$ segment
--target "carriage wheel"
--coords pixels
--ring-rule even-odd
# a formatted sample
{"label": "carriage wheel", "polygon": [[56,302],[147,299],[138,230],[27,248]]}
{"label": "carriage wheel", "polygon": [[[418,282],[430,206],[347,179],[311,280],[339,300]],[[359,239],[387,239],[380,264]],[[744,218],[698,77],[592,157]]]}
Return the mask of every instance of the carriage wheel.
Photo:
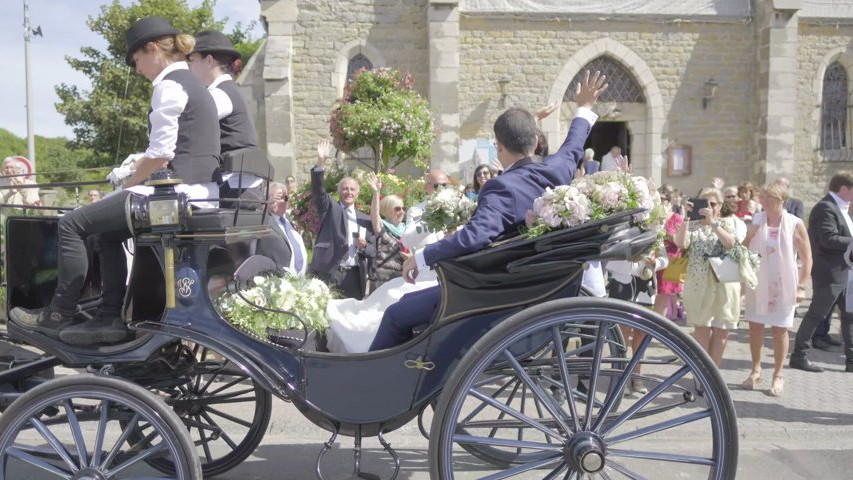
{"label": "carriage wheel", "polygon": [[[528,393],[529,387],[511,372],[511,365],[505,362],[497,362],[487,374],[487,384],[492,390],[490,397],[508,406],[514,404],[519,412],[535,418],[543,414],[543,404]],[[524,364],[539,366],[529,369],[530,377],[540,389],[547,390],[558,404],[568,400],[559,373],[553,365],[555,352],[549,341],[539,351],[525,359]],[[497,448],[488,444],[461,443],[461,447],[471,454],[496,466],[505,467],[516,464],[523,464],[540,458],[543,454],[539,452],[516,449]],[[598,329],[598,325],[582,325],[563,329],[559,332],[564,350],[574,352],[577,356],[591,358]],[[625,358],[627,353],[621,329],[615,324],[604,330],[604,345],[611,358]],[[583,407],[590,398],[588,392],[589,376],[579,375],[571,385],[571,395],[576,405]],[[615,376],[601,376],[595,390],[604,396],[617,388]],[[468,424],[475,426],[484,422],[488,413],[483,412],[487,405],[483,404],[467,414]],[[518,424],[515,437],[519,442],[537,434]],[[507,412],[494,410],[491,421],[500,422],[508,419]],[[489,428],[488,436],[493,438],[499,434],[506,434],[507,429]],[[465,435],[469,433],[461,426],[456,432]],[[618,408],[622,397],[616,397],[614,407]],[[625,361],[613,364],[624,369]],[[470,422],[475,416],[478,420],[472,424]],[[600,406],[601,402],[597,401],[596,405]],[[433,401],[433,412],[436,407]],[[594,395],[591,399],[596,402]]]}
{"label": "carriage wheel", "polygon": [[[48,478],[111,479],[151,478],[157,476],[145,462],[154,458],[166,460],[178,466],[173,477],[182,480],[202,479],[201,467],[183,423],[171,409],[151,393],[141,387],[119,378],[78,375],[49,381],[25,393],[0,416],[0,478],[41,478],[47,472]],[[134,427],[143,421],[151,427],[143,442],[132,445],[125,443]]]}
{"label": "carriage wheel", "polygon": [[[522,311],[488,333],[472,347],[451,375],[440,398],[431,428],[430,449],[431,478],[453,480],[455,471],[472,470],[470,478],[503,478],[588,479],[682,477],[689,478],[734,479],[737,461],[737,430],[734,408],[725,385],[711,360],[694,341],[670,322],[648,310],[628,303],[606,299],[576,298],[551,302]],[[629,326],[647,334],[636,353],[629,357],[605,348],[606,332],[614,326]],[[580,329],[595,332],[591,356],[565,342],[564,332]],[[489,448],[515,458],[514,463],[481,462],[467,453],[472,445]],[[650,390],[646,395],[622,398],[638,364],[642,363],[642,378]],[[578,380],[588,379],[589,402],[578,402],[576,396],[557,393],[577,390]],[[553,355],[537,358],[518,354],[544,342]],[[548,369],[549,387],[543,387],[541,370]],[[600,382],[615,384],[615,388],[599,389]],[[516,385],[516,395],[509,398]]]}
{"label": "carriage wheel", "polygon": [[[186,383],[170,386],[150,387],[152,391],[161,396],[175,411],[183,421],[195,445],[206,478],[221,474],[236,467],[253,453],[262,440],[270,421],[272,410],[272,395],[254,383],[250,377],[235,365],[212,350],[197,344],[190,344],[189,347],[196,361]],[[167,459],[152,459],[149,463],[163,473],[172,474],[175,468]],[[150,426],[142,423],[132,436],[131,442],[148,434]]]}

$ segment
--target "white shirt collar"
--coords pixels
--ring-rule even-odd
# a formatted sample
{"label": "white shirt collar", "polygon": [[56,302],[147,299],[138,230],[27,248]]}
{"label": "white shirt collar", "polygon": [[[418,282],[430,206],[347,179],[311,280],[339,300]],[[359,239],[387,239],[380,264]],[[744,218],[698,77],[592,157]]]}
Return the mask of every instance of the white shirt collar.
{"label": "white shirt collar", "polygon": [[184,61],[179,61],[171,64],[164,68],[155,78],[152,82],[154,86],[158,85],[163,79],[167,75],[172,72],[178,70],[188,70],[188,64]]}
{"label": "white shirt collar", "polygon": [[217,86],[223,82],[233,80],[233,79],[230,74],[222,74],[213,81],[208,87],[208,89],[212,89],[217,87]]}
{"label": "white shirt collar", "polygon": [[842,199],[835,193],[830,191],[829,193],[832,197],[843,213],[848,213],[848,211],[850,204],[849,202],[846,202]]}

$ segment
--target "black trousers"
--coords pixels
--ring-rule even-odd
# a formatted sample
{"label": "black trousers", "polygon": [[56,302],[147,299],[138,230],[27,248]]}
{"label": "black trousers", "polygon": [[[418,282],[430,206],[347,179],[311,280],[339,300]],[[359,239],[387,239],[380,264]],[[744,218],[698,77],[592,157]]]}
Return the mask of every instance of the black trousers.
{"label": "black trousers", "polygon": [[367,275],[361,271],[360,267],[357,266],[345,269],[336,268],[330,273],[313,272],[315,276],[340,292],[343,298],[354,298],[360,300],[364,299],[365,291],[362,285],[362,275]]}
{"label": "black trousers", "polygon": [[58,285],[51,303],[53,309],[68,314],[74,313],[81,295],[81,291],[89,266],[86,248],[87,239],[94,236],[103,285],[101,303],[102,310],[114,313],[120,313],[126,287],[127,267],[122,242],[131,236],[125,218],[125,202],[129,192],[124,191],[108,196],[102,200],[71,211],[60,218],[58,225]]}
{"label": "black trousers", "polygon": [[830,284],[828,285],[814,285],[812,301],[797,332],[792,357],[805,357],[809,348],[809,342],[819,324],[823,321],[836,305],[840,307],[841,313],[841,332],[844,345],[844,351],[847,365],[853,365],[853,313],[846,312],[846,284]]}

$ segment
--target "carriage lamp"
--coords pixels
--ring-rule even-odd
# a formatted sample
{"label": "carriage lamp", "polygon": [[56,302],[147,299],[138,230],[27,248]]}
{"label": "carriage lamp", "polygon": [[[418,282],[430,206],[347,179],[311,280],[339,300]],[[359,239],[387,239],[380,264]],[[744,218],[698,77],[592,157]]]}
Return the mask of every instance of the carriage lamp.
{"label": "carriage lamp", "polygon": [[719,83],[712,78],[705,82],[705,91],[702,104],[704,109],[706,109],[715,95]]}
{"label": "carriage lamp", "polygon": [[166,169],[162,169],[153,173],[146,185],[154,186],[154,192],[150,196],[128,195],[126,210],[128,225],[132,233],[149,230],[154,233],[163,233],[176,232],[185,227],[189,213],[188,200],[186,194],[176,192],[174,187],[182,181],[175,177],[173,171]]}

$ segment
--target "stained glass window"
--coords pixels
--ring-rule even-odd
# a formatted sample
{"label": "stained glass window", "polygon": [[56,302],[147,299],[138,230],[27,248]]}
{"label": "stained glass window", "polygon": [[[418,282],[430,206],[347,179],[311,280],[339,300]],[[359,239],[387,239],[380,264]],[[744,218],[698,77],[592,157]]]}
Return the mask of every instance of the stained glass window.
{"label": "stained glass window", "polygon": [[848,148],[847,129],[847,107],[848,103],[847,96],[847,74],[843,66],[838,62],[834,62],[827,69],[824,75],[821,122],[822,150],[842,150]]}
{"label": "stained glass window", "polygon": [[599,102],[646,103],[642,90],[635,80],[633,75],[619,62],[607,56],[601,56],[591,61],[580,70],[570,83],[568,88],[564,95],[564,101],[572,101],[577,84],[581,81],[584,71],[588,70],[592,73],[598,71],[607,76],[608,89],[599,97]]}
{"label": "stained glass window", "polygon": [[374,67],[372,63],[367,57],[360,53],[358,53],[350,59],[348,66],[347,77],[348,84],[354,77],[357,72],[363,69],[366,70],[373,70]]}

